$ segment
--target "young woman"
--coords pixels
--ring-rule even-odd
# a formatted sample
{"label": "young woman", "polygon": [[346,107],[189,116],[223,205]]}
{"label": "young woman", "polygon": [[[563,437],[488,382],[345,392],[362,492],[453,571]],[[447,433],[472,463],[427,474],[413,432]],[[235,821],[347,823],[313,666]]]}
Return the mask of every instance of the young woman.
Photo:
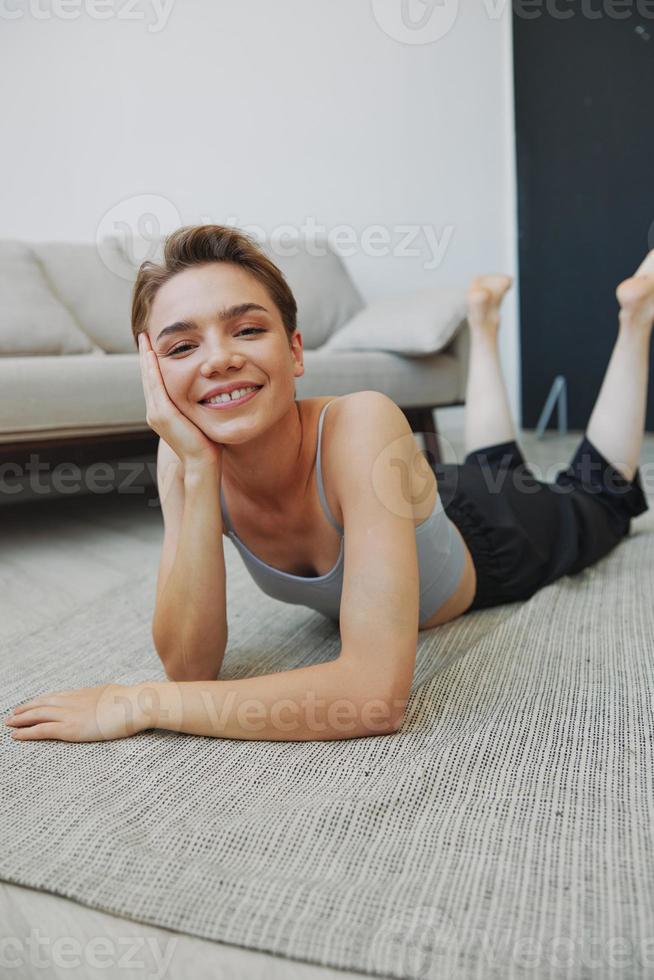
{"label": "young woman", "polygon": [[[334,739],[395,732],[401,725],[413,675],[417,634],[475,609],[523,599],[564,574],[575,574],[608,553],[629,532],[630,519],[647,508],[637,471],[645,415],[649,341],[654,315],[654,251],[617,291],[620,308],[618,337],[588,429],[569,466],[550,485],[534,479],[517,446],[497,352],[500,301],[512,282],[506,275],[475,278],[468,293],[471,342],[466,409],[465,463],[428,465],[401,410],[390,398],[373,391],[295,401],[295,379],[304,373],[301,333],[297,329],[295,300],[281,273],[253,242],[233,229],[209,225],[181,229],[167,239],[162,265],[143,263],[134,288],[132,328],[139,347],[148,423],[159,435],[158,482],[165,529],[152,634],[169,681],[134,685],[108,685],[40,696],[17,708],[8,720],[17,739],[49,738],[82,741],[124,737],[152,727],[237,739]],[[235,680],[217,680],[228,639],[223,534],[230,537],[259,587],[281,600],[309,605],[339,623],[341,651],[335,660],[293,670]]]}

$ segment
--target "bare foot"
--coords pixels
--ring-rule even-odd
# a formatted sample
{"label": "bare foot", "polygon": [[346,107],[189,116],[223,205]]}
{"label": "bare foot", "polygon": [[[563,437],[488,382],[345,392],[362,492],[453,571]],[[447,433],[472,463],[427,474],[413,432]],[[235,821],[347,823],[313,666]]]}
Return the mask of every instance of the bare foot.
{"label": "bare foot", "polygon": [[514,281],[511,276],[499,275],[483,275],[475,278],[468,289],[466,296],[468,307],[468,320],[471,330],[479,329],[496,334],[499,327],[499,310],[503,297]]}
{"label": "bare foot", "polygon": [[616,295],[620,304],[620,320],[637,326],[651,328],[654,318],[654,250],[651,250],[632,277],[625,280],[617,287]]}

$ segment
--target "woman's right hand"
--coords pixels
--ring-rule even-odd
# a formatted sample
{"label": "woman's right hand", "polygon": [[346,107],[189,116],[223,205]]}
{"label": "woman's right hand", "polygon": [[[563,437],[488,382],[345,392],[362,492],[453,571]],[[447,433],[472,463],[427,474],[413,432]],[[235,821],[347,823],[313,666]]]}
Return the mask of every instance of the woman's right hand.
{"label": "woman's right hand", "polygon": [[164,384],[156,355],[145,332],[138,334],[139,354],[142,380],[146,404],[146,422],[173,450],[186,470],[188,466],[221,463],[222,445],[211,440],[186,416],[177,407],[170,398]]}

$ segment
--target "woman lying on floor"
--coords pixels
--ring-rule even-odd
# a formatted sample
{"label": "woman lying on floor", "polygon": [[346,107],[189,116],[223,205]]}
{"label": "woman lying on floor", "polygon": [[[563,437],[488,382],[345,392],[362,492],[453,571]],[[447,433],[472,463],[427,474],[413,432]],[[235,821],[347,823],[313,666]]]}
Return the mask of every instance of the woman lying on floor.
{"label": "woman lying on floor", "polygon": [[[265,740],[337,739],[394,732],[401,726],[413,676],[418,631],[438,626],[472,610],[525,599],[563,575],[577,573],[610,552],[629,532],[631,518],[647,509],[637,470],[645,417],[649,341],[654,315],[654,250],[616,292],[620,306],[618,338],[586,432],[569,466],[550,485],[534,479],[517,445],[498,357],[499,305],[512,280],[506,276],[483,276],[474,280],[468,294],[471,347],[466,404],[465,463],[428,465],[399,406],[375,391],[296,401],[294,379],[304,374],[302,339],[296,328],[296,304],[284,277],[254,243],[230,227],[199,226],[179,230],[167,239],[163,264],[143,263],[134,288],[132,328],[139,347],[149,425],[159,434],[158,481],[165,531],[152,635],[169,681],[94,687],[39,696],[15,709],[8,721],[16,738],[85,741],[119,738],[156,727],[209,736]],[[340,625],[341,652],[335,660],[292,670],[234,680],[218,680],[228,638],[223,533],[231,539],[258,586],[277,599],[313,607]]]}

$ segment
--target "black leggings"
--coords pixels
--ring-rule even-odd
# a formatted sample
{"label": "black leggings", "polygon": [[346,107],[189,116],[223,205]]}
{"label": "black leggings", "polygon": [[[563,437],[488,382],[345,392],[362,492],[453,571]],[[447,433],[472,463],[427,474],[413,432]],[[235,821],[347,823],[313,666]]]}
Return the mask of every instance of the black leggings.
{"label": "black leggings", "polygon": [[574,574],[591,565],[612,550],[629,531],[631,519],[649,508],[637,471],[632,482],[627,481],[584,436],[568,468],[558,473],[554,483],[539,482],[530,470],[516,442],[511,441],[481,449],[469,454],[462,465],[438,463],[432,465],[445,511],[460,531],[471,553],[477,575],[477,590],[471,609],[477,609],[525,599],[563,575]]}

